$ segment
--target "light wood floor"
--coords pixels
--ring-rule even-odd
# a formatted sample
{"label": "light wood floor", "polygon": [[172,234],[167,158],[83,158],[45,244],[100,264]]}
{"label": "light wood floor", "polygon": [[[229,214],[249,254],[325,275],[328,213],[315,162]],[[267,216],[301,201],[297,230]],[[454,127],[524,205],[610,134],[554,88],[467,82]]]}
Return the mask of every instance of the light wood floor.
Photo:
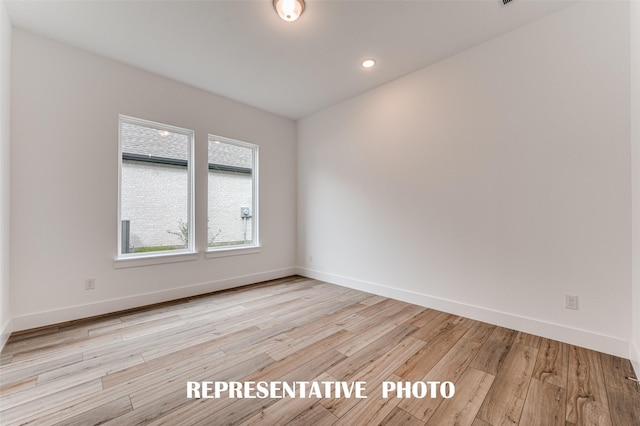
{"label": "light wood floor", "polygon": [[[167,425],[278,424],[322,425],[540,425],[640,425],[640,388],[624,376],[634,374],[628,360],[397,301],[299,277],[291,278],[110,316],[12,335],[0,358],[0,424],[130,425],[141,424]],[[186,381],[366,381],[367,399],[286,398],[282,399],[186,399]],[[446,381],[455,382],[457,392],[453,398],[380,398],[382,381]]]}

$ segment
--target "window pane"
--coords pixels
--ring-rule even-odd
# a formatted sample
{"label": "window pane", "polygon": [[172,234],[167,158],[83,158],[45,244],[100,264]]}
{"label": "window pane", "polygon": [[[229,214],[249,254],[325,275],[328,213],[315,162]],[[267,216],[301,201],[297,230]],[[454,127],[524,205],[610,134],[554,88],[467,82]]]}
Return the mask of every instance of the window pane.
{"label": "window pane", "polygon": [[256,146],[211,136],[209,136],[208,172],[208,244],[210,248],[218,248],[227,246],[256,245],[255,225],[257,222],[254,195],[255,176],[254,169],[256,150]]}
{"label": "window pane", "polygon": [[128,245],[125,227],[121,232],[121,253],[139,253],[172,250],[189,248],[190,187],[189,169],[188,165],[190,154],[191,134],[173,131],[157,126],[121,121],[121,147],[122,153],[121,176],[121,221],[128,222]]}

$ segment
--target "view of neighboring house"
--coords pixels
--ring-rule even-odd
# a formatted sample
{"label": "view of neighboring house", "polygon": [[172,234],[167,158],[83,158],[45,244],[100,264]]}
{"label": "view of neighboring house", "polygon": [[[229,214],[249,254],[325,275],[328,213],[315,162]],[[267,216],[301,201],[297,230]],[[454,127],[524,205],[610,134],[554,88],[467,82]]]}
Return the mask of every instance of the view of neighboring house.
{"label": "view of neighboring house", "polygon": [[[190,138],[186,134],[125,122],[121,126],[122,161],[121,179],[121,220],[128,223],[128,253],[186,248],[188,239],[187,226],[189,219],[189,179],[188,166],[190,155]],[[252,239],[253,150],[214,138],[208,143],[208,219],[209,223],[208,245],[212,247],[223,245],[250,244]]]}

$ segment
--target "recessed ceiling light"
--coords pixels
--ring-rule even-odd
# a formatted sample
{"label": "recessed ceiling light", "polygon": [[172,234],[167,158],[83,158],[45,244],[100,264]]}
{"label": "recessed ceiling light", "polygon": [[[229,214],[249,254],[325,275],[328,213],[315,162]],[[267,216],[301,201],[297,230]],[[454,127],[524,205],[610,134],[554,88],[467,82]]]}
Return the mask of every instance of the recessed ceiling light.
{"label": "recessed ceiling light", "polygon": [[161,136],[165,137],[169,135],[169,131],[164,130],[160,130],[159,133]]}
{"label": "recessed ceiling light", "polygon": [[362,67],[366,68],[370,68],[374,67],[376,63],[375,60],[371,59],[367,59],[362,62]]}

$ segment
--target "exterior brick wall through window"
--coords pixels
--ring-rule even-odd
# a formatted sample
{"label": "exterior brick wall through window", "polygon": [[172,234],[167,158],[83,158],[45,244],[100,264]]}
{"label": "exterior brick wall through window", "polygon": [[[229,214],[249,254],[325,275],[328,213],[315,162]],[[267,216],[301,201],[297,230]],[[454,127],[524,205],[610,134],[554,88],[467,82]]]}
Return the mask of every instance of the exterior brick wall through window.
{"label": "exterior brick wall through window", "polygon": [[[189,137],[182,133],[153,128],[161,126],[146,125],[121,120],[121,143],[120,221],[127,222],[128,230],[128,241],[121,241],[121,254],[182,249],[188,248],[189,196],[189,174],[188,167],[190,152]],[[252,245],[254,241],[254,214],[256,146],[209,135],[208,144],[208,222],[207,237],[208,247],[212,249],[240,245]]]}

